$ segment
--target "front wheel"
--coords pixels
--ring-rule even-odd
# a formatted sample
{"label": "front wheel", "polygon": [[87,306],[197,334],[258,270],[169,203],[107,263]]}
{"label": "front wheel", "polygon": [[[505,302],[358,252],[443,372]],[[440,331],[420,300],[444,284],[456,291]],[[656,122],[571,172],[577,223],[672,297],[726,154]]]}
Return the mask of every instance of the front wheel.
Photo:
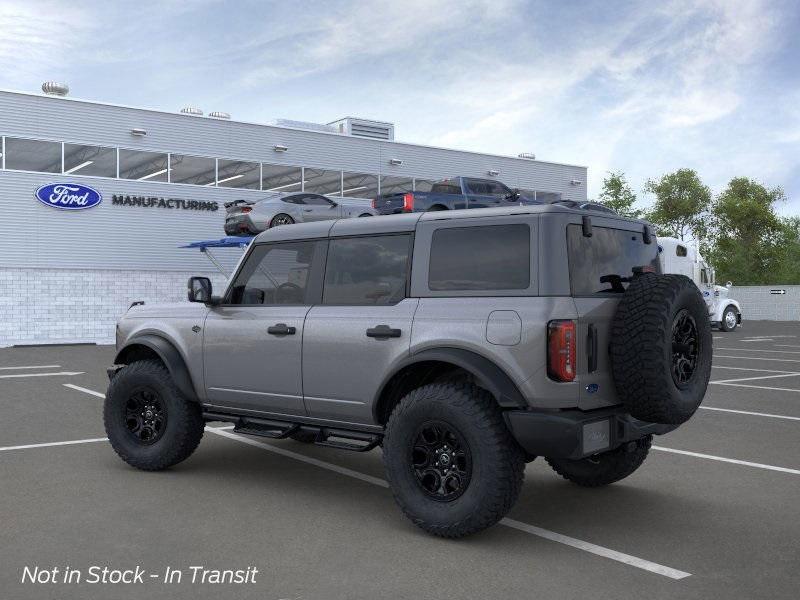
{"label": "front wheel", "polygon": [[547,463],[560,475],[569,481],[585,487],[598,487],[608,485],[627,477],[637,470],[647,457],[652,441],[652,436],[647,436],[638,440],[625,444],[614,450],[577,460],[546,458]]}
{"label": "front wheel", "polygon": [[457,538],[477,532],[498,522],[511,508],[519,495],[523,481],[525,460],[523,452],[507,429],[495,401],[489,393],[464,380],[450,380],[423,386],[406,395],[391,414],[384,437],[383,452],[386,474],[396,502],[411,521],[430,534],[447,538]]}
{"label": "front wheel", "polygon": [[115,452],[127,463],[142,470],[155,471],[170,467],[188,458],[198,446],[204,432],[204,422],[199,404],[190,401],[183,396],[174,384],[168,371],[159,360],[140,360],[125,366],[111,379],[104,404],[104,422],[106,433]]}
{"label": "front wheel", "polygon": [[735,310],[732,306],[728,306],[724,311],[720,326],[721,329],[726,332],[730,332],[735,330],[737,326],[738,322],[737,314]]}

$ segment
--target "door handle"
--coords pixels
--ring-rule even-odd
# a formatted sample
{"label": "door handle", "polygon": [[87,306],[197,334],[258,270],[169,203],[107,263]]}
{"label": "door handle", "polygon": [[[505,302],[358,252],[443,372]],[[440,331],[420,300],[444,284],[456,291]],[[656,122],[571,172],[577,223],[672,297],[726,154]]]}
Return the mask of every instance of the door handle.
{"label": "door handle", "polygon": [[296,328],[292,326],[288,326],[284,323],[281,323],[268,327],[267,332],[271,335],[294,335],[296,332]]}
{"label": "door handle", "polygon": [[304,212],[311,212],[314,210],[312,209],[304,209]]}
{"label": "door handle", "polygon": [[376,338],[397,338],[401,337],[401,329],[392,328],[387,325],[382,324],[372,328],[367,329],[366,332],[367,337]]}

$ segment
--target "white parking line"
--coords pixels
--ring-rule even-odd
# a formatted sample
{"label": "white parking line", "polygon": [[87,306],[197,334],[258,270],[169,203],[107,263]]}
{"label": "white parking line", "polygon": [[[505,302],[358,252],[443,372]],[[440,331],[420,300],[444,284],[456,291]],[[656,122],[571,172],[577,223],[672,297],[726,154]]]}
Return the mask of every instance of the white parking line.
{"label": "white parking line", "polygon": [[800,392],[800,389],[784,388],[776,387],[760,386],[747,384],[737,383],[732,383],[718,382],[718,385],[738,387],[759,389],[766,390],[788,392]]}
{"label": "white parking line", "polygon": [[72,384],[66,383],[68,384],[61,384],[65,387],[73,389],[79,391],[101,398],[105,398],[105,395],[99,392],[85,388]]}
{"label": "white parking line", "polygon": [[775,418],[780,419],[800,421],[800,417],[773,414],[739,410],[705,406],[699,406],[700,409],[733,413],[755,416]]}
{"label": "white parking line", "polygon": [[783,347],[800,348],[800,345],[781,344],[775,344],[776,347]]}
{"label": "white parking line", "polygon": [[710,384],[722,384],[736,382],[758,380],[777,378],[782,378],[796,376],[800,375],[800,372],[794,372],[790,373],[784,373],[769,375],[752,377],[732,379],[725,380],[709,381]]}
{"label": "white parking line", "polygon": [[763,357],[741,356],[719,355],[714,355],[715,358],[720,358],[737,359],[751,361],[755,360],[777,362],[785,362],[800,363],[800,360],[796,359],[786,359]]}
{"label": "white parking line", "polygon": [[762,349],[750,348],[729,348],[719,347],[714,350],[737,351],[757,352],[768,353],[793,354],[800,354],[800,351],[783,351]]}
{"label": "white parking line", "polygon": [[0,379],[11,378],[43,377],[48,376],[71,376],[84,374],[84,372],[50,372],[48,373],[34,373],[16,374],[0,375]]}
{"label": "white parking line", "polygon": [[[579,549],[673,579],[682,579],[690,576],[691,574],[607,548],[538,527],[530,525],[508,518],[503,518],[499,524]],[[384,480],[332,464],[281,448],[242,437],[229,431],[216,428],[207,428],[206,431],[255,447],[265,450],[353,478],[388,489],[388,483]]]}
{"label": "white parking line", "polygon": [[773,338],[746,338],[748,339],[744,339],[738,340],[741,342],[761,342],[774,341]]}
{"label": "white parking line", "polygon": [[774,369],[766,369],[750,368],[730,366],[718,365],[712,365],[712,368],[725,369],[745,371],[767,372],[776,373],[783,373],[792,374],[797,373],[794,371],[786,371]]}
{"label": "white parking line", "polygon": [[652,446],[652,449],[665,452],[689,456],[723,462],[769,470],[788,473],[796,475],[800,475],[800,470],[783,467],[745,461],[712,455],[681,450],[657,446]]}
{"label": "white parking line", "polygon": [[47,447],[71,445],[100,442],[108,441],[108,438],[103,437],[101,438],[97,438],[74,440],[55,442],[34,444],[0,447],[0,452],[7,451],[27,449]]}
{"label": "white parking line", "polygon": [[30,366],[24,366],[4,367],[0,367],[0,370],[19,370],[30,369],[57,368],[61,368],[61,365],[34,365]]}

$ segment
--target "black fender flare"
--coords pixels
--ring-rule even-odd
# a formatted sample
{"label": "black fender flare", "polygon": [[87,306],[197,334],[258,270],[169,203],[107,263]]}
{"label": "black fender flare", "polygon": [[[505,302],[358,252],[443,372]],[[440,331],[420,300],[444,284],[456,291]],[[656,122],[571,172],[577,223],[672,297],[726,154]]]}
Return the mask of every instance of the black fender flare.
{"label": "black fender flare", "polygon": [[459,348],[443,347],[424,350],[411,355],[396,366],[392,373],[384,379],[378,389],[373,402],[373,407],[377,407],[387,385],[395,375],[404,369],[415,364],[434,361],[452,364],[472,374],[484,388],[494,396],[499,406],[503,408],[525,408],[528,404],[511,378],[499,367],[489,359],[475,352]]}
{"label": "black fender flare", "polygon": [[173,343],[163,337],[153,334],[144,334],[130,339],[117,353],[114,360],[114,365],[127,364],[126,354],[130,353],[131,349],[136,346],[144,346],[157,354],[168,370],[176,386],[184,397],[193,401],[199,401],[196,391],[184,359]]}

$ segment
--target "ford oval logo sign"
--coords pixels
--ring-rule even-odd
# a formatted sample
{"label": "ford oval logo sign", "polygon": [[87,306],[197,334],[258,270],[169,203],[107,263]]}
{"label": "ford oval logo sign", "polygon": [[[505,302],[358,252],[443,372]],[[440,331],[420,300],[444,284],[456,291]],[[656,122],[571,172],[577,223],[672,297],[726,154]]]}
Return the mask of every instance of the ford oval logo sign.
{"label": "ford oval logo sign", "polygon": [[64,210],[78,210],[91,208],[101,203],[102,199],[102,195],[97,191],[87,186],[71,183],[47,184],[38,188],[35,193],[36,198],[45,205]]}

